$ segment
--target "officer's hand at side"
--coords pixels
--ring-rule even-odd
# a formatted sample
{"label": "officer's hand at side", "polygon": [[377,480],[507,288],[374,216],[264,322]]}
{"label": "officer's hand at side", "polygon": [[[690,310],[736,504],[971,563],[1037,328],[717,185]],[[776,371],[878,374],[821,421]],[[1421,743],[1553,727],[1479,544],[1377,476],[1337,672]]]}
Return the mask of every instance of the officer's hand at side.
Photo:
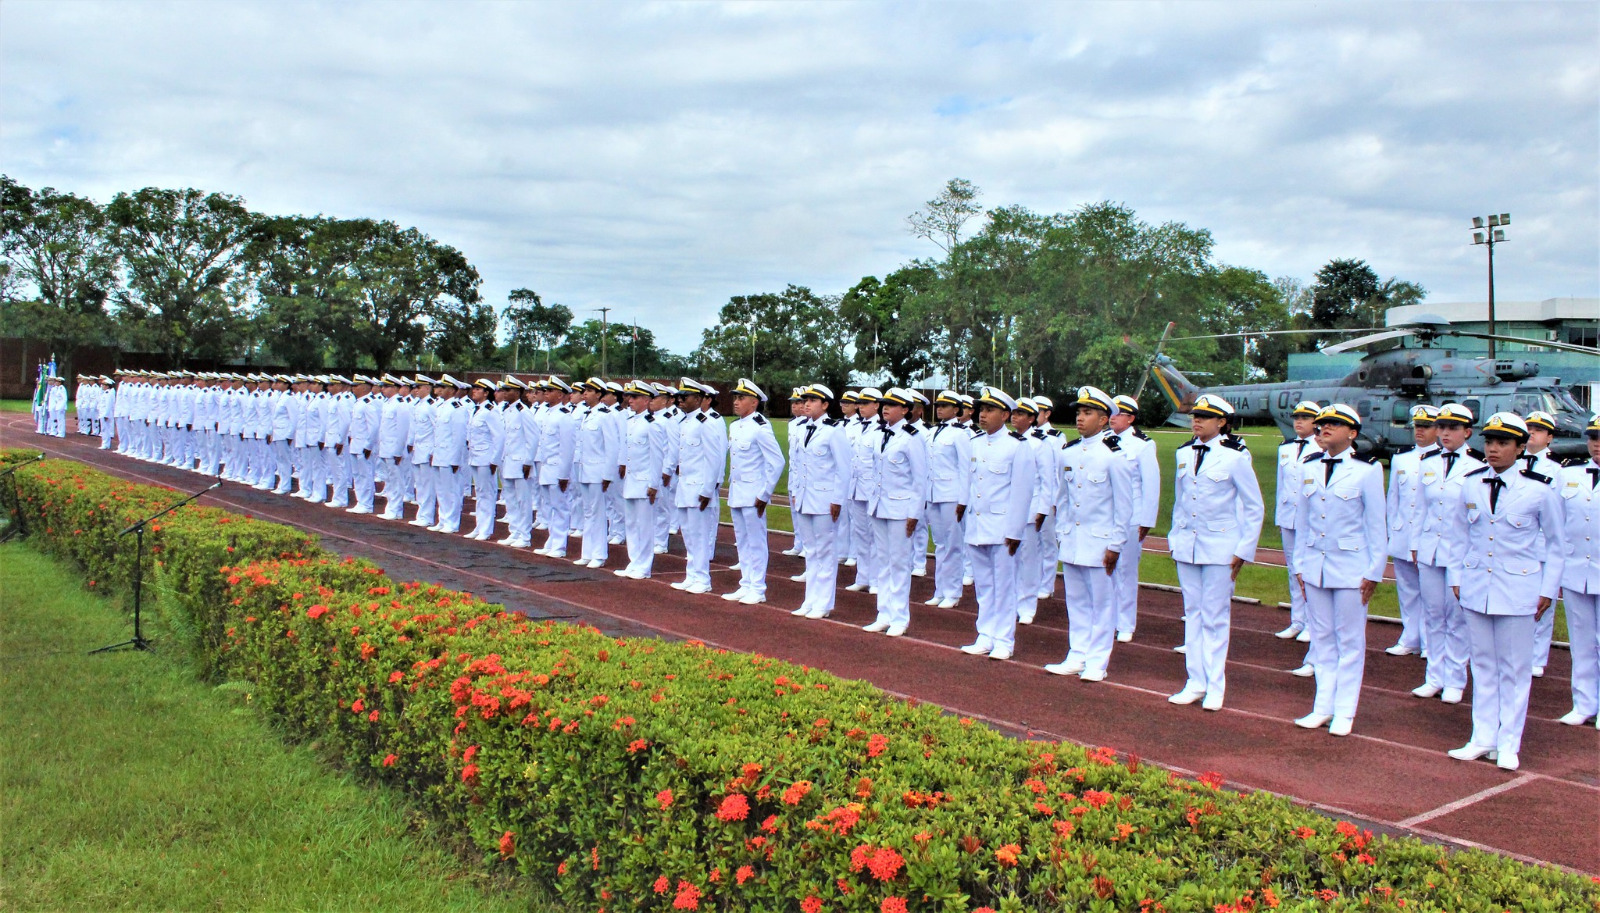
{"label": "officer's hand at side", "polygon": [[906,537],[909,538],[913,535],[916,527],[917,520],[908,518],[905,522],[906,526]]}
{"label": "officer's hand at side", "polygon": [[1150,531],[1152,527],[1140,526],[1138,529],[1138,538],[1140,542],[1143,542]]}
{"label": "officer's hand at side", "polygon": [[1541,619],[1544,613],[1549,610],[1552,604],[1552,600],[1547,597],[1540,597],[1538,601],[1535,616],[1536,620]]}
{"label": "officer's hand at side", "polygon": [[1119,561],[1120,556],[1117,552],[1107,549],[1104,553],[1103,562],[1106,573],[1109,575],[1113,573]]}
{"label": "officer's hand at side", "polygon": [[602,491],[607,491],[612,480],[603,480],[601,484],[602,488]]}
{"label": "officer's hand at side", "polygon": [[760,500],[758,499],[755,504],[755,508],[757,511],[758,517],[764,517],[765,511],[768,505],[768,501]]}
{"label": "officer's hand at side", "polygon": [[663,472],[661,477],[662,481],[662,487],[667,487],[670,483],[670,473]]}
{"label": "officer's hand at side", "polygon": [[569,479],[562,479],[558,481],[558,486],[560,491],[564,492],[568,490]]}
{"label": "officer's hand at side", "polygon": [[1034,526],[1037,532],[1038,531],[1042,530],[1042,525],[1045,519],[1045,514],[1036,514],[1034,521]]}
{"label": "officer's hand at side", "polygon": [[704,511],[709,505],[711,499],[707,496],[699,496],[699,510]]}
{"label": "officer's hand at side", "polygon": [[1361,601],[1363,605],[1368,605],[1377,586],[1375,581],[1363,579],[1360,586]]}
{"label": "officer's hand at side", "polygon": [[649,502],[653,505],[656,501],[657,493],[657,489],[652,488],[647,490],[647,495]]}
{"label": "officer's hand at side", "polygon": [[1016,553],[1020,545],[1020,539],[1005,539],[1008,552],[1008,554],[1014,556]]}
{"label": "officer's hand at side", "polygon": [[372,451],[369,449],[363,449],[362,454],[364,459],[370,459]]}
{"label": "officer's hand at side", "polygon": [[957,504],[955,511],[955,517],[958,523],[963,521],[966,508],[966,505],[962,504]]}
{"label": "officer's hand at side", "polygon": [[841,514],[841,505],[837,504],[832,504],[830,507],[830,519],[836,523]]}
{"label": "officer's hand at side", "polygon": [[626,478],[627,467],[624,465],[619,465],[619,478]]}
{"label": "officer's hand at side", "polygon": [[530,479],[531,466],[524,464],[522,467],[522,474],[524,479]]}
{"label": "officer's hand at side", "polygon": [[1245,563],[1244,559],[1236,556],[1232,559],[1231,566],[1230,580],[1236,581]]}
{"label": "officer's hand at side", "polygon": [[1460,586],[1452,586],[1451,589],[1454,596],[1459,603],[1460,597]]}

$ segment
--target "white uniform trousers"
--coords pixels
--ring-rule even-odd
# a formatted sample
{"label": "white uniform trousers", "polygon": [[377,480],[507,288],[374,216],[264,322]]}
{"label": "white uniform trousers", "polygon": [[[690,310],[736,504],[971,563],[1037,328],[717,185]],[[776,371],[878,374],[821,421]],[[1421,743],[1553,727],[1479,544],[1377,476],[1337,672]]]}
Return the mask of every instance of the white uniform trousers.
{"label": "white uniform trousers", "polygon": [[118,453],[127,453],[131,438],[131,427],[132,423],[126,416],[117,416],[115,421],[117,445],[116,449]]}
{"label": "white uniform trousers", "polygon": [[646,496],[632,499],[623,499],[626,533],[626,545],[628,560],[627,571],[650,578],[653,568],[656,512],[655,507]]}
{"label": "white uniform trousers", "polygon": [[1116,605],[1115,632],[1131,634],[1137,629],[1138,575],[1143,548],[1138,536],[1138,526],[1131,526],[1119,562],[1112,576],[1112,598]]}
{"label": "white uniform trousers", "polygon": [[314,488],[318,486],[322,471],[323,463],[320,450],[314,443],[311,447],[295,447],[296,467],[296,473],[299,490],[309,496]]}
{"label": "white uniform trousers", "polygon": [[[277,469],[277,457],[272,445],[263,438],[253,440],[253,484],[261,485],[270,488],[274,487]],[[370,475],[371,460],[367,460],[368,474]],[[352,463],[353,479],[356,465]]]}
{"label": "white uniform trousers", "polygon": [[1423,636],[1428,648],[1426,683],[1449,689],[1465,689],[1467,682],[1468,639],[1464,612],[1452,590],[1446,583],[1446,569],[1419,561],[1418,566],[1420,592],[1426,615],[1426,631]]}
{"label": "white uniform trousers", "polygon": [[459,531],[466,486],[470,477],[470,471],[467,467],[455,468],[448,466],[435,467],[435,500],[436,498],[439,532],[454,533]]}
{"label": "white uniform trousers", "polygon": [[807,549],[807,538],[808,529],[807,524],[801,522],[799,513],[793,509],[791,498],[791,507],[792,525],[794,529],[793,543],[791,548],[803,555]]}
{"label": "white uniform trousers", "polygon": [[676,495],[674,483],[658,488],[657,499],[653,509],[653,548],[663,550],[668,548],[671,527],[677,514],[677,509],[674,505]]}
{"label": "white uniform trousers", "polygon": [[411,468],[417,495],[417,514],[412,522],[423,521],[417,525],[432,526],[437,522],[437,481],[438,475],[435,469],[428,463],[414,463]]}
{"label": "white uniform trousers", "polygon": [[711,586],[710,563],[713,556],[720,512],[720,498],[713,495],[705,509],[686,508],[681,529],[687,554],[685,582],[691,586]]}
{"label": "white uniform trousers", "polygon": [[857,557],[854,553],[855,543],[853,532],[854,519],[847,503],[842,505],[839,519],[834,524],[834,531],[836,538],[834,550],[839,560],[853,559]]}
{"label": "white uniform trousers", "polygon": [[[1597,617],[1597,605],[1600,601],[1600,596],[1579,592],[1566,587],[1563,592],[1571,657],[1571,688],[1574,710],[1591,717],[1600,714],[1600,621]],[[1554,606],[1545,615],[1554,615]]]}
{"label": "white uniform trousers", "polygon": [[324,481],[327,486],[326,496],[322,500],[342,506],[346,504],[349,490],[348,471],[348,455],[340,452],[333,446],[329,445],[323,450],[324,466]]}
{"label": "white uniform trousers", "polygon": [[382,516],[389,519],[402,519],[404,512],[405,497],[403,493],[405,487],[404,480],[409,465],[403,456],[398,464],[393,457],[381,459],[380,463],[384,469],[386,480],[382,496],[387,500]]}
{"label": "white uniform trousers", "polygon": [[375,466],[373,458],[356,451],[350,454],[350,466],[352,477],[352,484],[357,506],[370,511],[373,507],[375,492]]}
{"label": "white uniform trousers", "polygon": [[[878,574],[877,612],[876,621],[888,623],[891,627],[908,625],[910,620],[910,566],[908,562],[892,558],[882,562]],[[902,519],[881,519],[873,516],[874,553],[879,556],[904,556],[907,538],[905,527],[907,522]]]}
{"label": "white uniform trousers", "polygon": [[962,584],[965,546],[961,526],[956,520],[956,502],[940,502],[927,504],[928,524],[933,537],[935,566],[934,573],[934,598],[960,600],[962,594]]}
{"label": "white uniform trousers", "polygon": [[1194,564],[1178,561],[1176,567],[1184,604],[1185,620],[1185,665],[1187,678],[1184,690],[1204,693],[1217,699],[1225,697],[1226,667],[1231,635],[1231,600],[1234,588],[1229,564]]}
{"label": "white uniform trousers", "polygon": [[290,442],[285,439],[276,439],[270,445],[274,467],[273,474],[275,482],[273,492],[279,494],[287,494],[292,490],[293,482],[293,452]]}
{"label": "white uniform trousers", "polygon": [[854,584],[871,587],[878,586],[879,562],[875,553],[874,519],[871,515],[867,502],[852,499],[843,509],[850,513],[851,543],[854,549],[853,556],[857,562]]}
{"label": "white uniform trousers", "polygon": [[796,528],[805,530],[806,551],[805,564],[805,594],[802,607],[823,615],[831,614],[835,605],[838,570],[837,548],[840,541],[840,522],[833,520],[829,514],[814,515],[795,513]]}
{"label": "white uniform trousers", "polygon": [[572,498],[571,482],[567,491],[562,491],[558,483],[540,485],[543,492],[544,514],[540,517],[549,531],[542,549],[548,551],[554,548],[558,553],[556,557],[565,556],[570,534]]}
{"label": "white uniform trousers", "polygon": [[[531,542],[533,517],[532,506],[533,495],[538,487],[534,478],[524,477],[521,466],[512,466],[507,468],[505,481],[506,519],[508,530],[508,538],[517,543]],[[533,471],[531,466],[528,471],[531,477]]]}
{"label": "white uniform trousers", "polygon": [[1307,583],[1306,587],[1307,615],[1311,633],[1309,661],[1314,670],[1316,685],[1313,713],[1327,715],[1340,719],[1351,719],[1356,714],[1364,672],[1366,648],[1366,611],[1357,588],[1324,588]]}
{"label": "white uniform trousers", "polygon": [[907,550],[908,572],[913,572],[921,568],[926,573],[928,553],[929,537],[928,527],[925,519],[918,520],[912,535],[907,539]]}
{"label": "white uniform trousers", "polygon": [[1426,612],[1421,599],[1419,570],[1416,562],[1398,558],[1391,558],[1394,570],[1402,627],[1401,633],[1397,643],[1416,652],[1422,652],[1425,644],[1425,618]]}
{"label": "white uniform trousers", "polygon": [[1039,572],[1037,594],[1039,599],[1049,599],[1054,595],[1059,559],[1059,553],[1056,520],[1056,514],[1047,514],[1040,533]]}
{"label": "white uniform trousers", "polygon": [[609,534],[606,501],[606,495],[600,482],[586,483],[579,482],[578,486],[582,509],[582,523],[580,529],[582,558],[605,562],[608,556],[608,538]]}
{"label": "white uniform trousers", "polygon": [[1309,629],[1306,612],[1307,608],[1306,599],[1295,579],[1296,571],[1293,556],[1295,550],[1296,530],[1279,527],[1288,581],[1291,625],[1299,625],[1303,629]]}
{"label": "white uniform trousers", "polygon": [[1554,630],[1554,606],[1535,622],[1534,637],[1531,652],[1531,667],[1542,669],[1548,665]]}
{"label": "white uniform trousers", "polygon": [[969,545],[965,552],[971,558],[978,609],[977,625],[978,644],[994,651],[1012,651],[1014,647],[1017,619],[1016,612],[1016,572],[1017,556],[1010,554],[1006,545]]}
{"label": "white uniform trousers", "polygon": [[1040,554],[1042,550],[1054,547],[1055,543],[1044,544],[1042,531],[1036,530],[1031,522],[1024,527],[1022,539],[1016,555],[1015,610],[1021,623],[1031,623],[1037,612],[1041,565]]}
{"label": "white uniform trousers", "polygon": [[1062,565],[1065,600],[1069,622],[1069,651],[1066,658],[1067,662],[1083,662],[1085,672],[1106,672],[1115,640],[1115,625],[1116,607],[1112,597],[1113,591],[1112,578],[1102,565],[1080,565],[1068,563]]}
{"label": "white uniform trousers", "polygon": [[115,423],[112,419],[108,418],[100,421],[100,429],[101,449],[110,449],[112,440],[115,436]]}
{"label": "white uniform trousers", "polygon": [[493,535],[497,513],[498,489],[495,468],[488,465],[470,467],[462,471],[469,472],[475,501],[474,526],[472,534]]}
{"label": "white uniform trousers", "polygon": [[614,482],[604,497],[607,521],[606,527],[609,539],[619,539],[625,541],[625,534],[626,524],[624,499],[622,495],[621,482]]}
{"label": "white uniform trousers", "polygon": [[1535,620],[1532,615],[1495,615],[1463,610],[1469,638],[1473,686],[1472,703],[1473,730],[1470,744],[1497,749],[1500,755],[1518,754],[1526,718],[1531,682],[1531,659]]}
{"label": "white uniform trousers", "polygon": [[735,533],[736,547],[740,569],[740,583],[738,589],[762,595],[766,594],[766,574],[768,562],[768,527],[765,515],[758,515],[755,507],[730,508],[730,516]]}

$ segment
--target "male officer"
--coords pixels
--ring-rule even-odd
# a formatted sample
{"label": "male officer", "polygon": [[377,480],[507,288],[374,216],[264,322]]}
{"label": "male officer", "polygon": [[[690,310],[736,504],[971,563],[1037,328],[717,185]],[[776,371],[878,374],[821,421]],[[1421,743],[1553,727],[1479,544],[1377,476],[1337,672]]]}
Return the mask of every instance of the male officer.
{"label": "male officer", "polygon": [[384,375],[383,400],[380,406],[377,454],[385,480],[382,496],[387,500],[381,519],[402,520],[407,496],[409,468],[406,449],[410,431],[411,405],[410,398],[402,395],[410,386],[409,380],[392,375]]}
{"label": "male officer", "polygon": [[1058,541],[1049,542],[1062,564],[1066,607],[1069,620],[1069,652],[1061,662],[1045,666],[1046,671],[1063,675],[1078,674],[1086,682],[1103,681],[1115,641],[1116,607],[1111,580],[1128,539],[1136,505],[1133,498],[1134,463],[1122,452],[1119,436],[1109,433],[1109,419],[1116,407],[1110,395],[1090,385],[1078,389],[1075,422],[1079,437],[1056,448],[1051,471],[1059,493],[1056,508]]}
{"label": "male officer", "polygon": [[708,593],[712,587],[708,569],[714,552],[716,532],[720,511],[718,503],[727,450],[727,426],[712,406],[715,389],[703,383],[685,377],[680,379],[678,392],[685,412],[678,449],[678,505],[685,510],[682,531],[687,554],[685,579],[671,584],[674,588],[695,594]]}
{"label": "male officer", "polygon": [[1562,583],[1571,650],[1571,686],[1573,709],[1558,719],[1562,724],[1580,726],[1600,714],[1600,621],[1597,617],[1597,602],[1600,598],[1600,516],[1600,413],[1589,419],[1585,433],[1587,456],[1571,458],[1557,475],[1556,489],[1563,506],[1564,536],[1567,551],[1564,557]]}
{"label": "male officer", "polygon": [[470,393],[473,406],[467,422],[466,439],[467,462],[470,470],[475,506],[474,529],[463,537],[482,541],[492,536],[496,520],[498,495],[497,472],[504,455],[504,427],[500,412],[491,399],[498,386],[493,380],[480,379],[471,386]]}
{"label": "male officer", "polygon": [[957,522],[964,522],[966,552],[970,556],[978,605],[977,640],[961,648],[965,653],[1005,660],[1013,655],[1017,619],[1016,562],[1025,529],[1031,526],[1037,464],[1021,433],[1005,429],[1017,402],[998,388],[984,387],[976,401],[978,428],[971,442],[968,509],[957,509]]}
{"label": "male officer", "polygon": [[1301,463],[1313,451],[1318,449],[1314,423],[1322,408],[1318,402],[1308,400],[1297,403],[1290,414],[1295,438],[1278,446],[1274,523],[1279,528],[1289,583],[1290,625],[1275,635],[1281,639],[1296,638],[1303,642],[1308,641],[1310,637],[1306,616],[1306,604],[1303,588],[1296,583],[1294,560],[1296,531],[1294,526],[1300,493]]}
{"label": "male officer", "polygon": [[448,386],[454,393],[439,403],[435,412],[433,454],[431,464],[435,474],[435,494],[437,505],[437,521],[428,531],[450,534],[458,533],[466,486],[469,480],[467,437],[468,426],[475,407],[468,393],[472,385],[446,374],[441,377],[441,386]]}
{"label": "male officer", "polygon": [[412,379],[418,394],[410,405],[411,413],[408,429],[407,451],[416,498],[417,512],[410,524],[425,528],[434,524],[437,518],[437,476],[431,464],[438,404],[446,394],[445,387],[426,375],[418,374]]}
{"label": "male officer", "polygon": [[[349,458],[347,453],[348,431],[353,415],[354,396],[350,391],[353,380],[342,375],[332,375],[329,384],[330,397],[323,432],[324,479],[328,488],[325,499],[317,497],[323,492],[313,492],[312,500],[323,502],[332,509],[343,509],[347,507],[350,488]],[[241,394],[238,398],[239,428],[243,428],[243,417],[250,401]],[[241,465],[245,458],[241,431],[239,449],[236,455]],[[229,472],[238,472],[230,461]]]}
{"label": "male officer", "polygon": [[1446,541],[1449,586],[1462,607],[1469,633],[1473,691],[1473,728],[1469,743],[1448,753],[1460,761],[1491,755],[1502,770],[1517,770],[1531,682],[1531,661],[1536,618],[1551,610],[1562,580],[1565,554],[1562,508],[1551,478],[1524,468],[1519,461],[1529,436],[1525,422],[1513,413],[1494,413],[1483,427],[1486,464],[1470,470],[1460,484]]}
{"label": "male officer", "polygon": [[851,470],[851,446],[844,429],[844,420],[828,418],[827,411],[833,396],[831,389],[819,383],[802,388],[799,409],[803,411],[804,425],[791,431],[791,441],[796,442],[790,470],[791,513],[796,526],[805,529],[806,552],[805,595],[803,602],[792,614],[814,619],[827,618],[835,606],[838,567],[837,548],[843,542],[839,526],[846,502]]}
{"label": "male officer", "polygon": [[1465,474],[1484,465],[1467,443],[1475,418],[1470,409],[1456,402],[1442,405],[1435,421],[1440,449],[1420,460],[1422,519],[1413,541],[1426,627],[1423,639],[1428,649],[1425,682],[1411,693],[1420,698],[1438,697],[1445,703],[1460,703],[1467,681],[1468,638],[1465,619],[1459,603],[1447,581],[1449,553],[1447,539],[1453,526],[1453,515]]}
{"label": "male officer", "polygon": [[48,386],[45,402],[46,426],[46,434],[60,438],[65,438],[65,417],[68,401],[68,395],[62,378],[52,375],[47,380]]}
{"label": "male officer", "polygon": [[[858,562],[855,550],[856,544],[854,518],[849,508],[849,491],[852,486],[851,477],[847,475],[845,481],[845,493],[846,503],[836,527],[836,552],[846,567],[856,567]],[[857,420],[861,398],[857,392],[846,390],[839,398],[841,416],[838,426],[845,441],[852,446],[859,424]],[[828,417],[824,408],[823,417]]]}
{"label": "male officer", "polygon": [[962,579],[964,568],[964,543],[957,513],[964,509],[968,499],[972,434],[955,420],[961,404],[959,394],[945,389],[937,395],[934,402],[936,423],[926,435],[927,440],[930,487],[927,509],[928,523],[933,539],[935,555],[934,592],[925,605],[951,608],[958,604],[962,595]]}
{"label": "male officer", "polygon": [[1305,589],[1313,666],[1317,687],[1312,712],[1294,722],[1302,728],[1315,729],[1328,725],[1331,736],[1349,735],[1359,700],[1366,650],[1366,608],[1386,566],[1385,499],[1381,468],[1356,455],[1353,446],[1361,425],[1358,413],[1351,406],[1335,403],[1324,408],[1315,419],[1320,454],[1309,454],[1301,460],[1296,509],[1296,581]]}
{"label": "male officer", "polygon": [[[1051,502],[1052,508],[1046,515],[1044,522],[1040,529],[1041,545],[1038,558],[1040,565],[1038,599],[1043,600],[1051,598],[1054,594],[1059,565],[1057,545],[1057,517],[1054,509],[1055,501],[1054,497]],[[1037,412],[1030,434],[1046,442],[1046,451],[1050,453],[1049,475],[1058,490],[1056,494],[1059,498],[1059,481],[1056,477],[1056,470],[1054,454],[1066,442],[1065,435],[1052,425],[1053,401],[1049,396],[1036,394],[1031,397]]]}
{"label": "male officer", "polygon": [[[1536,410],[1528,413],[1524,420],[1528,428],[1529,436],[1524,454],[1521,458],[1525,468],[1554,479],[1562,468],[1549,449],[1556,429],[1556,421],[1553,415],[1544,411]],[[1547,666],[1553,637],[1555,613],[1551,610],[1538,617],[1535,628],[1532,673],[1533,677],[1542,677]]]}
{"label": "male officer", "polygon": [[1118,437],[1122,450],[1135,467],[1132,476],[1134,508],[1132,526],[1112,576],[1112,594],[1116,609],[1116,638],[1118,642],[1131,642],[1137,623],[1138,576],[1143,540],[1156,524],[1160,503],[1161,478],[1157,449],[1152,439],[1135,426],[1139,405],[1132,396],[1121,395],[1113,398],[1117,410],[1110,418],[1111,432]]}
{"label": "male officer", "polygon": [[[916,528],[907,544],[907,550],[911,577],[926,577],[930,538],[924,510],[924,519],[919,520]],[[926,453],[929,428],[925,420],[927,411],[931,406],[931,401],[920,391],[913,388],[904,388],[911,399],[910,411],[907,417],[907,424],[917,432],[917,440],[921,442]]]}
{"label": "male officer", "polygon": [[1388,527],[1388,551],[1394,566],[1402,629],[1399,640],[1384,651],[1389,655],[1402,656],[1424,652],[1424,609],[1421,601],[1417,563],[1413,559],[1413,541],[1422,519],[1421,470],[1423,459],[1437,454],[1438,431],[1434,424],[1439,410],[1432,405],[1420,404],[1410,410],[1415,445],[1395,454],[1390,461],[1388,497],[1386,508]]}
{"label": "male officer", "polygon": [[[799,442],[810,419],[807,414],[808,410],[803,404],[803,386],[793,387],[789,397],[790,417],[788,425],[787,452],[786,456],[790,469],[790,478],[791,500],[794,486],[793,476]],[[781,553],[787,556],[803,556],[805,551],[805,536],[804,525],[796,519],[794,523],[794,534],[790,547],[785,549]],[[791,578],[798,582],[805,579],[804,572]]]}
{"label": "male officer", "polygon": [[656,392],[649,383],[635,379],[624,386],[624,399],[628,413],[620,454],[620,487],[624,503],[625,539],[628,560],[625,566],[614,571],[615,576],[640,579],[651,576],[654,557],[654,502],[659,498],[666,437],[656,429],[656,420],[648,407]]}
{"label": "male officer", "polygon": [[506,375],[500,385],[502,393],[507,397],[500,410],[505,442],[501,467],[506,505],[507,536],[497,542],[514,548],[531,546],[532,506],[532,490],[537,484],[533,474],[533,463],[536,441],[530,434],[532,408],[523,400],[529,385],[512,375]]}
{"label": "male officer", "polygon": [[654,517],[653,554],[667,554],[672,526],[678,514],[676,503],[676,481],[677,451],[681,428],[682,413],[673,402],[676,390],[668,384],[658,383],[652,385],[652,396],[649,408],[654,419],[653,428],[663,439],[663,455],[661,481],[653,512]]}
{"label": "male officer", "polygon": [[1021,434],[1035,462],[1035,485],[1031,510],[1031,522],[1024,532],[1016,563],[1016,590],[1018,623],[1030,625],[1036,616],[1043,566],[1040,552],[1055,549],[1054,539],[1047,543],[1044,538],[1045,523],[1055,511],[1058,493],[1056,455],[1059,446],[1035,427],[1039,409],[1031,398],[1017,398],[1011,417],[1011,422],[1016,431]]}
{"label": "male officer", "polygon": [[761,403],[766,402],[766,394],[749,378],[740,378],[733,391],[733,410],[737,418],[728,428],[729,482],[728,504],[735,535],[741,579],[737,589],[722,596],[726,600],[752,605],[766,602],[766,572],[768,557],[766,510],[785,467],[785,460],[770,423],[758,410]]}
{"label": "male officer", "polygon": [[871,510],[874,538],[874,557],[879,559],[877,613],[875,620],[862,628],[871,633],[885,632],[890,637],[903,636],[910,622],[910,567],[905,558],[907,540],[913,537],[927,498],[928,484],[926,448],[918,438],[920,433],[906,420],[913,400],[908,391],[897,387],[884,392],[880,403],[883,419],[881,431],[865,436],[869,442],[875,437]]}
{"label": "male officer", "polygon": [[373,392],[374,380],[364,375],[356,375],[355,399],[350,425],[348,447],[356,505],[347,512],[357,514],[372,514],[376,480],[373,459],[379,428],[381,409],[380,397]]}
{"label": "male officer", "polygon": [[852,444],[851,501],[848,507],[854,557],[857,561],[855,581],[844,589],[854,592],[865,590],[876,595],[883,556],[877,554],[870,505],[875,495],[874,463],[877,446],[881,439],[878,416],[882,391],[869,387],[857,392],[858,405],[855,424],[846,428]]}
{"label": "male officer", "polygon": [[1230,639],[1231,600],[1234,584],[1244,564],[1254,561],[1265,509],[1249,452],[1237,437],[1223,434],[1235,409],[1223,397],[1202,393],[1191,410],[1194,437],[1177,449],[1172,526],[1168,541],[1184,599],[1186,684],[1169,702],[1185,706],[1201,700],[1204,710],[1219,711],[1225,701],[1226,665]]}
{"label": "male officer", "polygon": [[607,511],[608,491],[617,480],[621,448],[621,430],[615,421],[611,408],[602,401],[607,389],[605,382],[596,376],[582,383],[584,403],[587,409],[582,413],[577,430],[575,462],[583,511],[581,554],[574,564],[596,568],[603,566],[608,558],[609,530]]}
{"label": "male officer", "polygon": [[539,480],[545,512],[540,520],[546,524],[548,532],[544,546],[534,552],[553,558],[566,558],[572,522],[573,492],[571,488],[576,447],[577,419],[571,406],[563,401],[573,389],[560,378],[552,376],[545,381],[547,388],[546,409],[543,413],[538,461],[540,469]]}

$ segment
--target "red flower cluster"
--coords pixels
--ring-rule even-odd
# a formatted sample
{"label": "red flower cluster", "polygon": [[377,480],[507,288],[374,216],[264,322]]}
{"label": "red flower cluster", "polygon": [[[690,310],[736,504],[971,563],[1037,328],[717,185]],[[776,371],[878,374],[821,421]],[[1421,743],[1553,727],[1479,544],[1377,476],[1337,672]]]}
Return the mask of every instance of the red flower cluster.
{"label": "red flower cluster", "polygon": [[502,858],[510,858],[515,855],[515,841],[513,832],[507,830],[499,840],[499,851]]}
{"label": "red flower cluster", "polygon": [[735,793],[727,796],[723,799],[716,813],[716,817],[720,820],[726,822],[745,820],[748,816],[750,810],[749,801],[744,795]]}
{"label": "red flower cluster", "polygon": [[789,806],[798,805],[812,789],[812,782],[804,780],[800,780],[792,784],[783,791],[781,801]]}
{"label": "red flower cluster", "polygon": [[882,754],[887,748],[889,741],[887,736],[879,734],[873,734],[868,741],[868,757],[876,757]]}
{"label": "red flower cluster", "polygon": [[674,798],[672,790],[668,789],[664,789],[656,794],[656,799],[660,808],[665,809],[669,808],[673,803]]}

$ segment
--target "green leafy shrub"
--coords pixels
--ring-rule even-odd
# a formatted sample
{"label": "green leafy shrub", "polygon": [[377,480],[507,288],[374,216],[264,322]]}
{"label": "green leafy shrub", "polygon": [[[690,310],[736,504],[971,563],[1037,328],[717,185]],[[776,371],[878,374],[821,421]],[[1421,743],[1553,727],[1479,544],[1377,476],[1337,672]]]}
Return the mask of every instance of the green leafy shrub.
{"label": "green leafy shrub", "polygon": [[[1162,911],[1318,909],[1567,911],[1600,909],[1594,881],[1477,852],[1451,853],[1412,839],[1391,839],[1303,810],[1276,796],[1224,792],[1219,774],[1189,781],[1110,750],[1011,739],[927,705],[893,699],[871,686],[764,657],[646,639],[615,639],[587,627],[531,620],[437,586],[394,582],[371,563],[331,555],[297,531],[205,509],[184,509],[159,531],[164,573],[178,575],[181,602],[207,632],[205,669],[251,683],[254,701],[299,738],[316,740],[345,766],[418,794],[477,843],[580,908],[615,910],[730,909],[833,911],[1080,909]],[[24,471],[24,504],[49,547],[112,580],[88,528],[170,500],[171,493],[131,486],[75,464],[50,461]]]}

